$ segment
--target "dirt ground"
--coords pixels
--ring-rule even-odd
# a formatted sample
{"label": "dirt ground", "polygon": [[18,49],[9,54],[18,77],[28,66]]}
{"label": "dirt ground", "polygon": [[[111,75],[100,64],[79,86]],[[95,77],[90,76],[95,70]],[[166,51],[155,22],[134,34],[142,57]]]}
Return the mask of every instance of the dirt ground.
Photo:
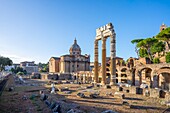
{"label": "dirt ground", "polygon": [[[67,89],[72,92],[68,95],[67,92],[63,91],[56,91],[56,94],[50,94],[51,85],[46,85],[47,81],[35,80],[27,79],[25,84],[15,84],[14,89],[14,90],[10,92],[9,93],[8,88],[5,89],[0,97],[0,113],[52,113],[52,111],[44,102],[40,100],[40,96],[39,91],[42,90],[47,94],[49,98],[48,99],[52,101],[56,101],[57,103],[61,105],[61,109],[62,113],[67,113],[70,109],[74,109],[81,113],[100,113],[106,110],[111,110],[115,111],[119,113],[162,113],[168,108],[165,106],[163,106],[159,104],[160,99],[158,99],[147,97],[140,95],[128,94],[130,93],[125,93],[125,99],[122,99],[116,98],[111,94],[114,94],[115,90],[114,89],[96,88],[87,88],[87,86],[92,86],[89,84],[84,84],[80,85],[76,84],[59,84],[55,85],[55,88],[63,88]],[[92,93],[99,93],[99,97],[95,98],[90,98],[88,95]],[[78,91],[84,93],[86,97],[85,98],[81,98],[77,96]],[[130,108],[122,105],[123,100],[124,101],[128,102],[131,106]],[[23,97],[25,97],[28,99],[23,99]],[[164,112],[168,113],[168,111]]]}

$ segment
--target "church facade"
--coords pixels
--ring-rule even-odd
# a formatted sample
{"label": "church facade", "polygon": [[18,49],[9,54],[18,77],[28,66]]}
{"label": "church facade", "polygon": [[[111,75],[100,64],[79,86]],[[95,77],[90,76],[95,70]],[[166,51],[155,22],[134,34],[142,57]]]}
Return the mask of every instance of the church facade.
{"label": "church facade", "polygon": [[52,73],[61,73],[68,74],[75,73],[79,71],[89,71],[90,69],[90,55],[84,54],[86,55],[81,55],[81,49],[79,45],[78,46],[77,41],[75,38],[74,43],[70,48],[69,50],[69,54],[63,55],[59,57],[51,57],[49,61],[49,72]]}

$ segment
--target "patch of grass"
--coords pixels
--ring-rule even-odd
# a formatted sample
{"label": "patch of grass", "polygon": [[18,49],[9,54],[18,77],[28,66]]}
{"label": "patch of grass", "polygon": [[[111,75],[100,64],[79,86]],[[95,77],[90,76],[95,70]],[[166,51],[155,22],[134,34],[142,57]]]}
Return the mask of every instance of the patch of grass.
{"label": "patch of grass", "polygon": [[138,102],[131,102],[134,104],[138,104]]}

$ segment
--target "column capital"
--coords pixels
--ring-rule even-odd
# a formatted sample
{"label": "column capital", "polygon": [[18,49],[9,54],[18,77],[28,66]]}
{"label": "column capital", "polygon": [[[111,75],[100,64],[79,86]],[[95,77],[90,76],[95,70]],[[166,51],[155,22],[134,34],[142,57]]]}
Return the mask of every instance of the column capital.
{"label": "column capital", "polygon": [[98,44],[98,40],[95,40],[94,43],[97,44]]}

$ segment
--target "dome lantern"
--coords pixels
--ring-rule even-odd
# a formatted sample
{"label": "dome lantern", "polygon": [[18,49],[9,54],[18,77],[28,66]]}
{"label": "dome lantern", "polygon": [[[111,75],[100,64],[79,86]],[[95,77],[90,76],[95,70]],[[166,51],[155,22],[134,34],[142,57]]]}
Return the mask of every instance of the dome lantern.
{"label": "dome lantern", "polygon": [[81,49],[79,45],[78,46],[77,41],[75,37],[74,43],[70,48],[69,53],[70,51],[70,55],[81,55]]}

